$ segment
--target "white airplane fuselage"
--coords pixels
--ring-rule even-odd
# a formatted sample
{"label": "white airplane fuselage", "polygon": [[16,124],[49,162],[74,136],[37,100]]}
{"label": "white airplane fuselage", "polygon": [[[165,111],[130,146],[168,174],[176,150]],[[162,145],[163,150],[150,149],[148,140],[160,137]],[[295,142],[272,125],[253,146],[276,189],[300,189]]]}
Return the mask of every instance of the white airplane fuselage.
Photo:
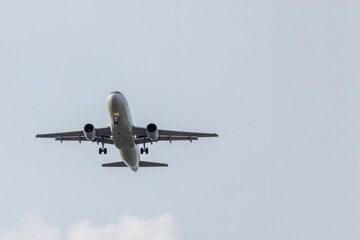
{"label": "white airplane fuselage", "polygon": [[[110,127],[114,141],[114,145],[118,148],[122,159],[129,168],[136,172],[138,170],[140,158],[140,155],[138,147],[135,143],[133,133],[133,123],[128,103],[125,97],[122,93],[118,92],[112,92],[107,98],[107,106],[111,121]],[[114,124],[116,119],[117,117],[117,124]]]}

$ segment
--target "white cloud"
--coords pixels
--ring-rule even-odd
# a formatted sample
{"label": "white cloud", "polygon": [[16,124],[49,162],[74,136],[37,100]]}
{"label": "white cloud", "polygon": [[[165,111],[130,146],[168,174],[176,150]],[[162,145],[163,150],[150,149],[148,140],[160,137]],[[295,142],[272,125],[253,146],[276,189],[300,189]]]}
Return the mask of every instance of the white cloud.
{"label": "white cloud", "polygon": [[139,239],[146,240],[170,240],[175,239],[175,231],[176,225],[170,214],[165,214],[154,218],[144,219],[135,217],[131,217],[127,216],[121,218],[117,223],[113,224],[109,224],[105,226],[101,227],[95,227],[90,223],[86,221],[80,222],[74,225],[70,230],[68,235],[67,240],[96,240],[100,239],[105,240],[135,240]]}
{"label": "white cloud", "polygon": [[176,240],[176,224],[171,215],[172,214],[164,214],[154,218],[143,218],[128,216],[123,216],[115,223],[111,223],[104,226],[94,226],[88,221],[83,221],[73,224],[67,232],[62,232],[59,227],[51,227],[43,223],[40,217],[34,214],[27,214],[20,217],[21,226],[17,229],[8,231],[0,234],[0,240],[58,240],[62,239],[69,240],[96,240],[100,239],[105,240],[136,240],[140,239],[145,240]]}

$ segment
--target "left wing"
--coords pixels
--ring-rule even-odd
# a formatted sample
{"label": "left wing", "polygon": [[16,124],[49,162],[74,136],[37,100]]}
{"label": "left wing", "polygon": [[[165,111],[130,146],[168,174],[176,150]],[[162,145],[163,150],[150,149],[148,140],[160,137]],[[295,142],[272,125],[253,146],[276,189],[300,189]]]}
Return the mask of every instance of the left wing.
{"label": "left wing", "polygon": [[[78,142],[85,141],[89,141],[84,135],[84,131],[73,131],[71,132],[62,132],[56,133],[42,134],[38,134],[37,133],[36,138],[53,138],[57,141],[80,141]],[[94,140],[94,142],[103,142],[109,144],[114,144],[113,140],[111,136],[111,132],[110,127],[106,127],[102,128],[96,128],[96,136]]]}
{"label": "left wing", "polygon": [[[218,137],[218,134],[214,133],[204,133],[190,132],[178,131],[168,130],[164,130],[158,129],[159,137],[155,142],[158,141],[171,141],[169,142],[182,140],[185,141],[189,141],[198,140],[199,137]],[[147,138],[146,128],[142,127],[138,127],[134,126],[133,129],[133,135],[135,135],[136,136],[135,141],[136,144],[141,144],[150,142],[154,142],[148,136]]]}

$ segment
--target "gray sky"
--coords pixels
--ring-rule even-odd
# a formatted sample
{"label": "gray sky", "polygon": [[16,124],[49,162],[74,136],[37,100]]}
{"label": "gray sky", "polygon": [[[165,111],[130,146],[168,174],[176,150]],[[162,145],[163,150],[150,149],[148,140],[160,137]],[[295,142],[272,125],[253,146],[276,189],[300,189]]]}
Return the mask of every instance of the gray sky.
{"label": "gray sky", "polygon": [[359,161],[360,111],[358,105],[360,98],[359,64],[360,56],[359,40],[360,3],[356,1],[324,1],[298,2],[277,1],[273,6],[273,94],[272,113],[273,179],[272,183],[273,215],[273,236],[277,239],[359,239],[360,193]]}
{"label": "gray sky", "polygon": [[[358,239],[360,222],[359,159],[359,87],[359,3],[352,1],[272,1],[77,1],[14,1],[0,2],[0,65],[2,124],[0,183],[0,239],[65,239],[144,239],[152,237],[156,239]],[[116,161],[120,158],[116,149],[110,146],[106,156],[97,154],[97,146],[90,143],[59,143],[48,140],[35,140],[35,134],[43,132],[80,130],[88,121],[101,128],[109,124],[105,100],[112,90],[119,90],[127,96],[135,124],[144,126],[153,121],[161,128],[180,130],[218,132],[220,139],[206,139],[193,143],[159,143],[150,147],[150,154],[142,159],[169,163],[169,169],[140,169],[136,174],[128,169],[102,169],[101,163]]]}

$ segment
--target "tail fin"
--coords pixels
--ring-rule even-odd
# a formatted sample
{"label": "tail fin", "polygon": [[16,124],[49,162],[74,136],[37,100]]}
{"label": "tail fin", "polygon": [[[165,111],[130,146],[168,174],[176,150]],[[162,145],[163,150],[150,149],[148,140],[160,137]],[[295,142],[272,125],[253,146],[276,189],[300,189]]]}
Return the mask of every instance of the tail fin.
{"label": "tail fin", "polygon": [[[162,163],[150,162],[144,161],[140,161],[139,163],[139,167],[168,167],[168,164]],[[121,162],[117,162],[102,164],[102,167],[127,167],[127,166],[122,160]]]}

